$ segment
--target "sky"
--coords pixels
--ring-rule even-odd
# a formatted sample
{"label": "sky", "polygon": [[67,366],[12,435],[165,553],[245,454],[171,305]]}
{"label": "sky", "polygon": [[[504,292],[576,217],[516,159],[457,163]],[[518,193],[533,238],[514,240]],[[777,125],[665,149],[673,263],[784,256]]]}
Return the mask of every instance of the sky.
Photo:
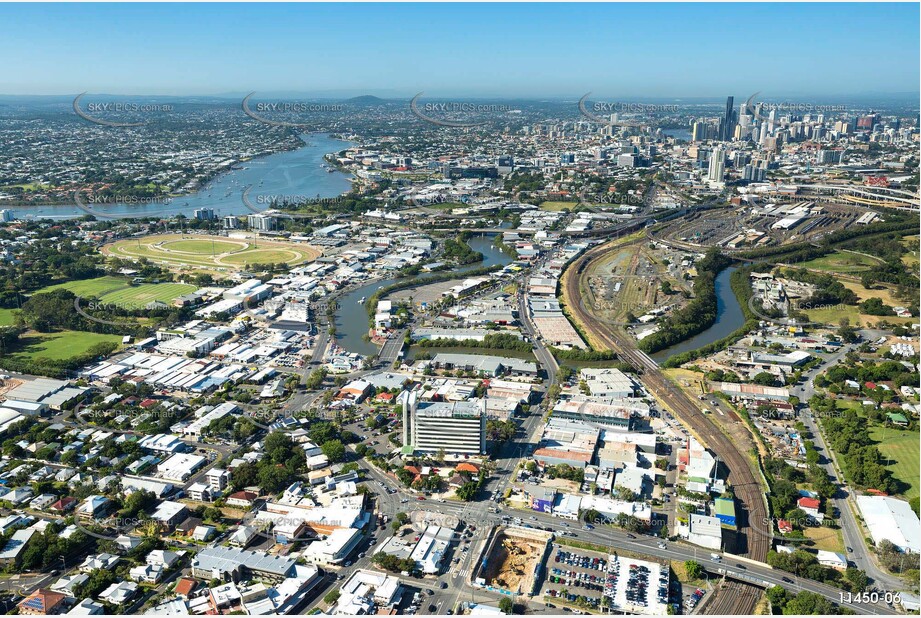
{"label": "sky", "polygon": [[516,98],[579,97],[588,92],[603,96],[692,97],[747,96],[752,93],[811,96],[918,92],[919,83],[919,7],[918,3],[635,4],[100,4],[0,4],[0,57],[4,58],[0,94],[73,94],[77,93],[195,95],[292,92],[332,96],[370,94],[384,97],[439,96]]}

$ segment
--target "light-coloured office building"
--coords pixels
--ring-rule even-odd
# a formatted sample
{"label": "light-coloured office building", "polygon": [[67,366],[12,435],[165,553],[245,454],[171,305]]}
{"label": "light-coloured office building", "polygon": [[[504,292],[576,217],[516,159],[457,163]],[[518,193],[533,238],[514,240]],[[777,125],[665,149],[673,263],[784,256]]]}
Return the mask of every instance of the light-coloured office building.
{"label": "light-coloured office building", "polygon": [[455,454],[478,455],[485,453],[486,445],[486,406],[483,400],[471,401],[419,403],[415,392],[403,394],[403,441],[405,446],[411,446],[415,451],[434,453],[442,449],[447,453]]}

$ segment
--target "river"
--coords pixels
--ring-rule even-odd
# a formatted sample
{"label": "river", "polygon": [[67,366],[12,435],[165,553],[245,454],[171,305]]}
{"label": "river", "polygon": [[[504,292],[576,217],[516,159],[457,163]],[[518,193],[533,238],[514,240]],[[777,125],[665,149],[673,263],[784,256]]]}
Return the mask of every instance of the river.
{"label": "river", "polygon": [[[357,288],[340,298],[335,318],[336,330],[336,342],[346,350],[364,355],[378,354],[379,347],[364,338],[369,328],[369,317],[364,303],[358,302],[363,298],[369,298],[379,289],[396,282],[400,278],[388,278],[370,283]],[[474,250],[483,254],[484,260],[457,268],[453,271],[462,279],[463,273],[480,268],[496,265],[506,265],[512,261],[512,257],[496,248],[493,243],[496,235],[489,234],[470,238],[467,242]]]}
{"label": "river", "polygon": [[[330,172],[325,165],[324,155],[349,147],[350,143],[332,138],[327,134],[306,134],[299,137],[305,142],[303,147],[241,162],[227,172],[216,177],[197,192],[162,202],[139,204],[119,203],[86,205],[104,215],[167,216],[181,213],[190,218],[197,208],[213,208],[217,218],[226,215],[251,213],[243,201],[243,190],[252,186],[247,196],[249,203],[259,210],[271,208],[271,197],[276,197],[279,201],[337,197],[352,188],[347,175],[337,170]],[[87,214],[72,204],[55,206],[10,207],[17,216],[63,219],[79,217]]]}
{"label": "river", "polygon": [[711,327],[689,339],[650,355],[660,365],[673,355],[699,348],[723,338],[727,336],[742,326],[745,320],[742,310],[731,288],[730,277],[737,267],[730,267],[723,270],[717,277],[715,281],[715,288],[717,299],[717,319]]}

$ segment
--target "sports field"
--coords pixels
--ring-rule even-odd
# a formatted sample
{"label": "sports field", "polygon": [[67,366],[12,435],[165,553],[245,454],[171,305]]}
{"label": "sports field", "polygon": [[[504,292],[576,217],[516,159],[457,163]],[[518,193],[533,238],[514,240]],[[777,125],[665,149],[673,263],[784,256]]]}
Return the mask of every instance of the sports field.
{"label": "sports field", "polygon": [[197,289],[194,285],[178,283],[143,284],[131,285],[129,279],[108,276],[93,279],[69,282],[42,289],[38,293],[47,292],[57,289],[66,289],[83,298],[97,298],[103,303],[118,305],[128,309],[141,308],[154,301],[158,301],[168,304],[174,299],[185,294],[191,293]]}
{"label": "sports field", "polygon": [[878,443],[877,446],[884,459],[891,461],[887,467],[893,474],[895,478],[910,486],[903,496],[907,500],[921,495],[921,482],[918,472],[921,461],[921,448],[919,448],[919,437],[917,431],[902,430],[881,425],[873,424],[870,429],[870,437]]}
{"label": "sports field", "polygon": [[52,333],[39,333],[31,332],[20,337],[20,344],[17,351],[9,355],[12,358],[22,360],[33,360],[41,358],[46,358],[52,360],[65,360],[84,353],[98,343],[109,342],[120,344],[123,336],[76,331],[63,331]]}
{"label": "sports field", "polygon": [[310,261],[320,255],[320,251],[307,245],[284,241],[253,238],[232,238],[203,235],[163,234],[128,240],[121,240],[102,248],[104,254],[128,259],[145,258],[173,269],[194,268],[215,271],[233,271],[250,264],[281,263],[295,265]]}

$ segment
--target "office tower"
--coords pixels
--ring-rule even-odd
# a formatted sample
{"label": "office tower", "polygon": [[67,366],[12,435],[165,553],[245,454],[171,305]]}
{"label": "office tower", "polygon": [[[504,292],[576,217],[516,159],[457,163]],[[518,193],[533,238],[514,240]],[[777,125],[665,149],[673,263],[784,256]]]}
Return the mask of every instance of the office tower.
{"label": "office tower", "polygon": [[725,159],[725,149],[721,146],[717,146],[713,151],[710,157],[708,172],[708,180],[713,181],[720,182],[724,179]]}
{"label": "office tower", "polygon": [[235,216],[229,215],[222,218],[222,229],[238,229],[240,226],[240,220]]}
{"label": "office tower", "polygon": [[721,132],[720,139],[723,141],[731,141],[734,134],[735,121],[734,100],[733,96],[727,97],[725,110],[723,118],[721,122]]}
{"label": "office tower", "polygon": [[197,220],[211,220],[215,219],[215,214],[213,208],[200,208],[193,211],[193,217]]}
{"label": "office tower", "polygon": [[765,179],[766,170],[759,166],[749,164],[744,166],[743,175],[743,179],[754,182],[763,182]]}
{"label": "office tower", "polygon": [[484,453],[486,448],[486,419],[485,400],[472,401],[419,403],[416,392],[404,392],[401,396],[403,412],[403,436],[404,447],[411,446],[415,452],[433,453],[443,450],[447,453],[456,454],[479,455]]}
{"label": "office tower", "polygon": [[837,150],[819,149],[816,154],[816,163],[821,165],[830,164],[837,164],[842,162],[843,151]]}
{"label": "office tower", "polygon": [[5,222],[12,222],[15,218],[15,214],[13,210],[7,209],[2,209],[0,212],[0,221]]}

